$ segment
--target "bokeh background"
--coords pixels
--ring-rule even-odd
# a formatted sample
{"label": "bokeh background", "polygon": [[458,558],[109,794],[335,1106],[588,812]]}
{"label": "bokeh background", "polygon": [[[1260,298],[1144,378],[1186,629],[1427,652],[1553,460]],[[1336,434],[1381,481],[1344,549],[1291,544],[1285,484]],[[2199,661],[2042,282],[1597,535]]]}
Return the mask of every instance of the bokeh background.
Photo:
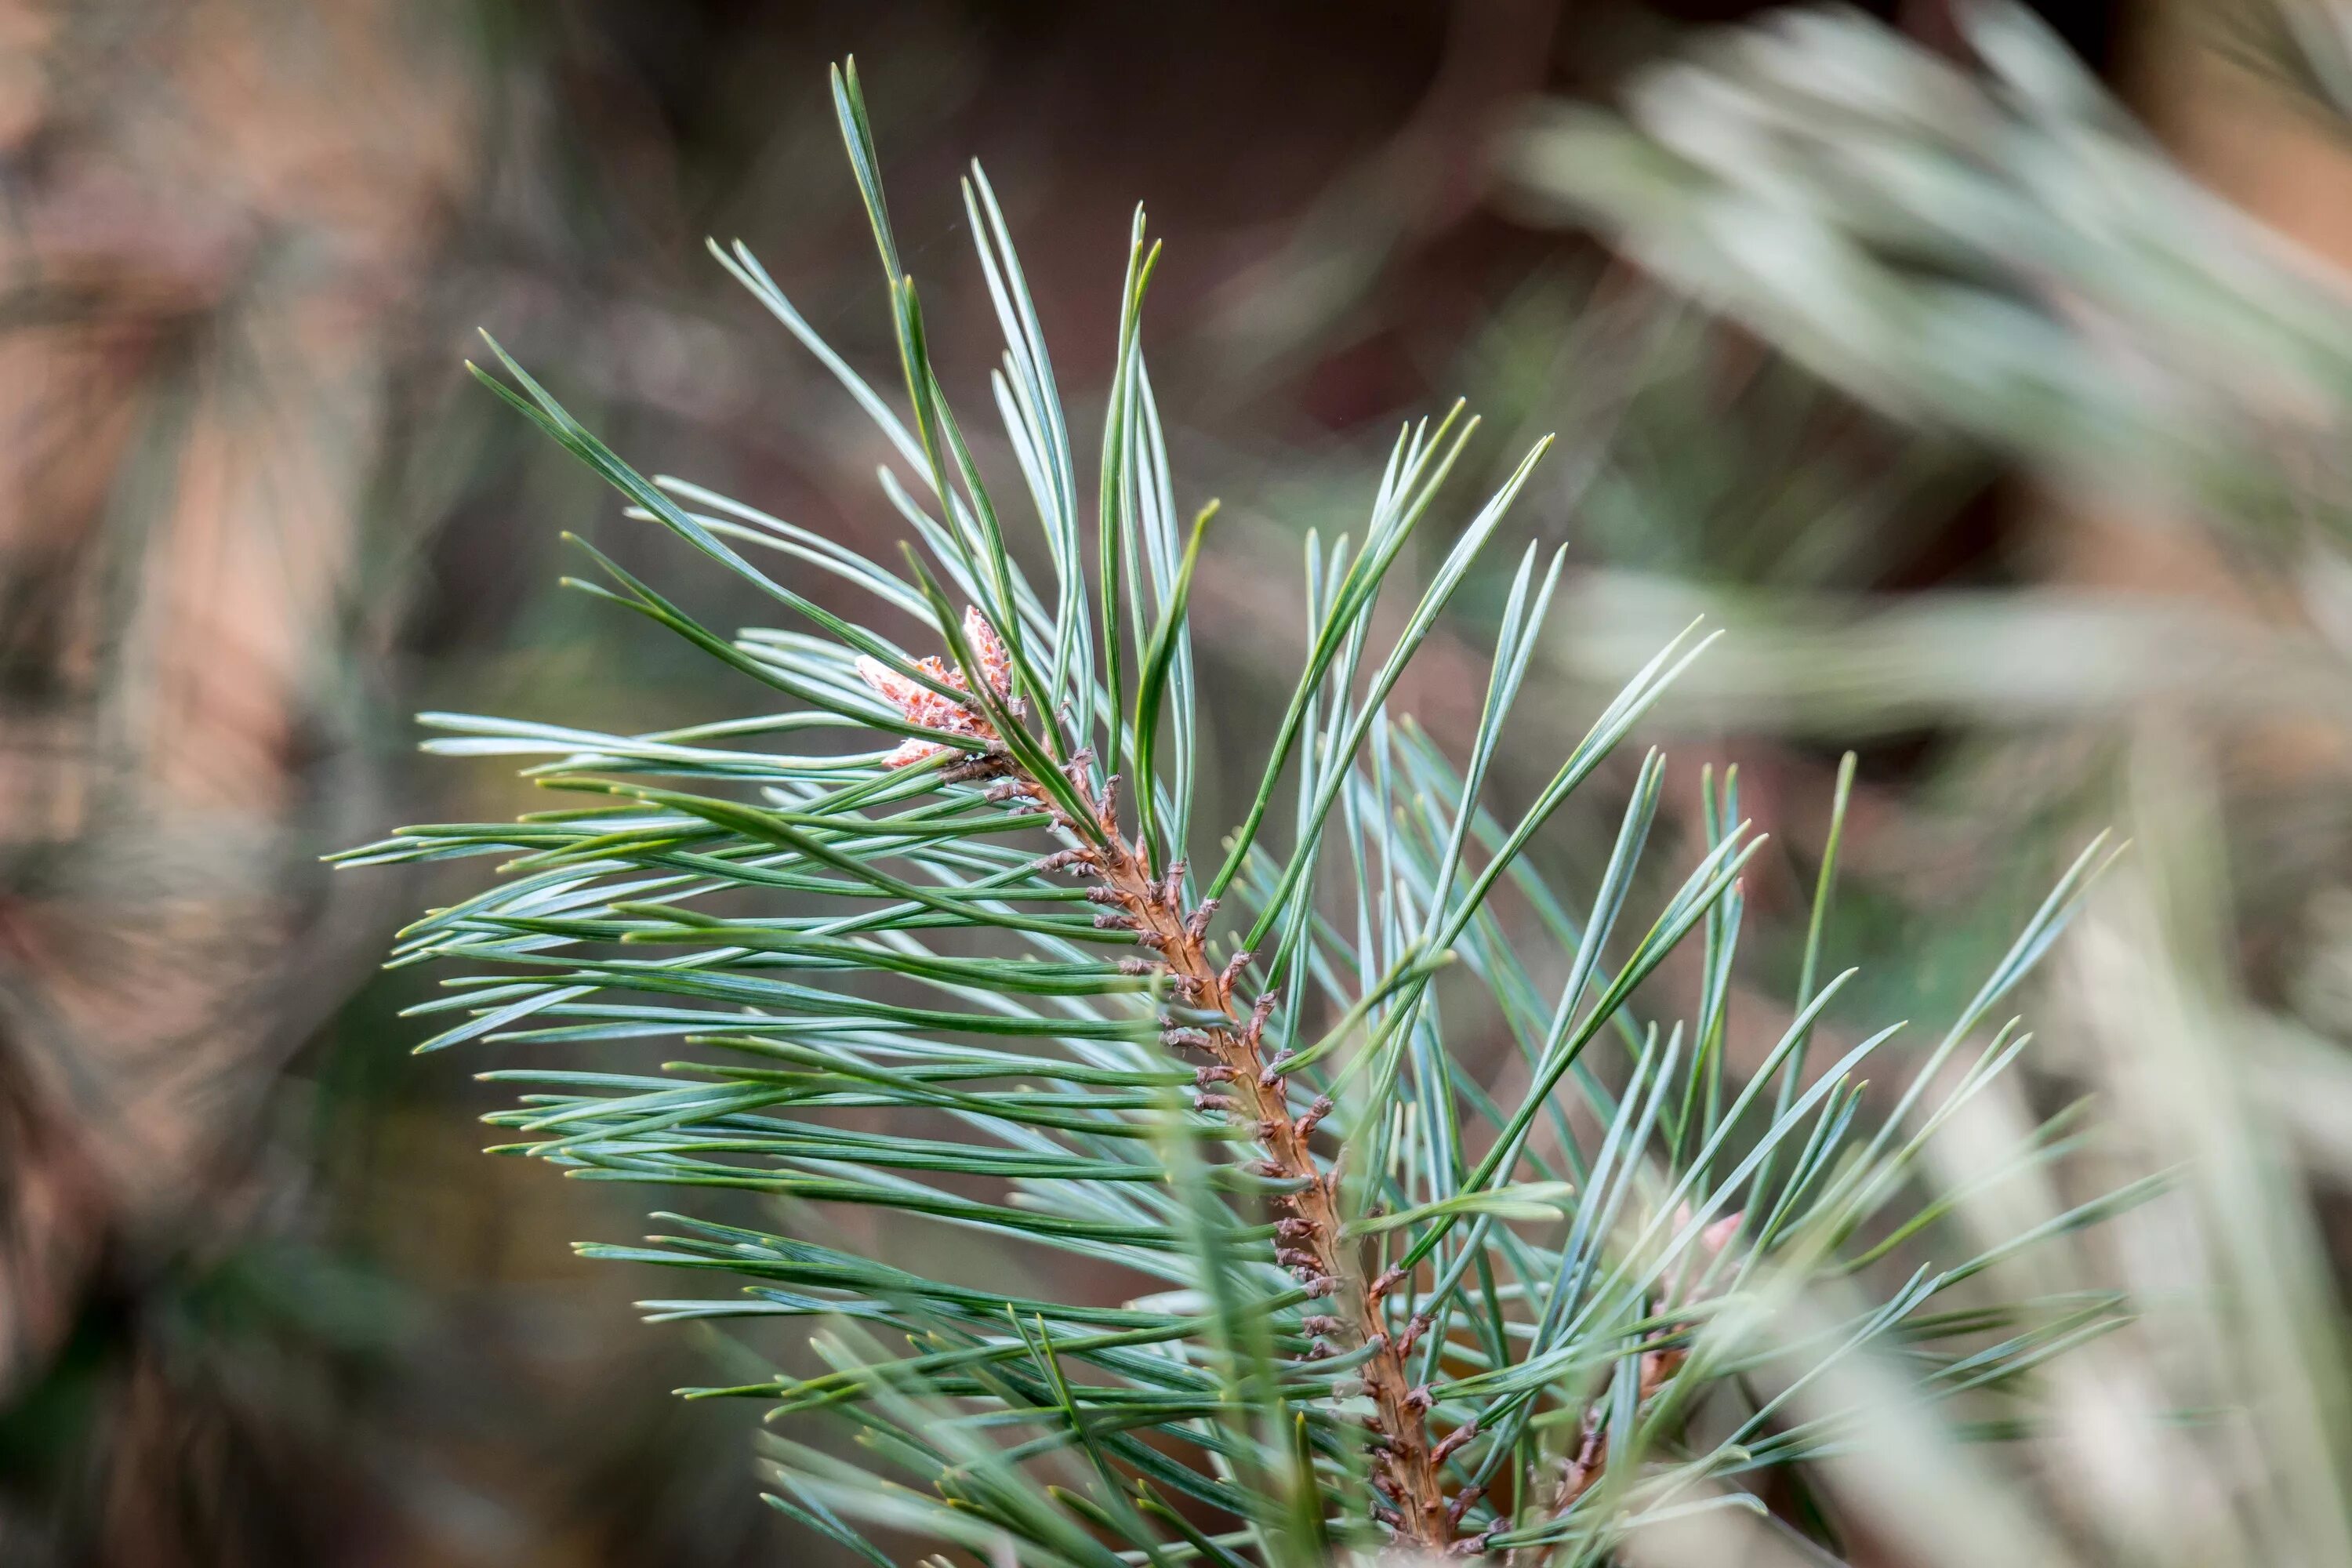
{"label": "bokeh background", "polygon": [[[1467,395],[1488,420],[1479,460],[1499,468],[1541,429],[1563,439],[1522,521],[1576,561],[1513,765],[1542,769],[1620,679],[1696,613],[1732,634],[1659,712],[1689,821],[1700,761],[1738,765],[1745,806],[1782,845],[1749,895],[1768,922],[1801,912],[1842,751],[1862,755],[1836,945],[1867,968],[1855,1011],[1887,1018],[1963,996],[2074,847],[2111,822],[2142,845],[2040,996],[2042,1096],[2095,1091],[2117,1117],[2112,1172],[2185,1163],[2188,1195],[2122,1247],[2161,1283],[2220,1289],[2109,1370],[2161,1392],[2183,1368],[2256,1398],[2220,1509],[2251,1485],[2316,1554],[2344,1524],[2338,1268],[2352,1247],[2352,11],[2326,0],[2126,0],[2039,8],[2046,32],[1978,29],[1946,0],[1797,16],[1720,0],[1194,0],[1150,7],[1052,0],[0,0],[0,1563],[24,1566],[709,1565],[799,1561],[809,1547],[758,1503],[749,1465],[756,1410],[670,1399],[731,1353],[711,1337],[635,1321],[648,1281],[562,1245],[641,1230],[645,1194],[481,1157],[482,1054],[408,1055],[429,977],[377,968],[393,931],[479,872],[331,873],[318,858],[402,823],[506,816],[530,799],[498,765],[417,758],[410,714],[431,707],[663,728],[741,706],[690,654],[559,587],[570,528],[686,593],[716,623],[760,615],[645,532],[463,374],[485,326],[625,454],[883,552],[895,536],[870,427],[701,250],[705,236],[747,240],[824,334],[888,384],[888,316],[824,90],[828,61],[860,57],[903,239],[950,377],[976,398],[993,331],[955,186],[975,155],[1005,201],[1066,386],[1083,406],[1105,382],[1131,203],[1169,243],[1146,330],[1185,502],[1222,496],[1227,523],[1196,592],[1224,749],[1243,752],[1296,644],[1298,539],[1360,517],[1397,421]],[[1475,704],[1493,593],[1472,592],[1403,699],[1442,737]],[[2161,1489],[2127,1444],[2056,1473],[2101,1505]],[[1757,956],[1747,1016],[1769,1020],[1790,961],[1786,933]]]}

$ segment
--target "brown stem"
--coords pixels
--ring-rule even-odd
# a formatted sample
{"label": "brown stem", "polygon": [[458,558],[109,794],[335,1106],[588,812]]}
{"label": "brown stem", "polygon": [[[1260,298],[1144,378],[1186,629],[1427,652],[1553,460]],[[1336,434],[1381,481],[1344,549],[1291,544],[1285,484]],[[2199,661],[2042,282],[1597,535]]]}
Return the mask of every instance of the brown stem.
{"label": "brown stem", "polygon": [[[1335,1173],[1323,1172],[1310,1150],[1309,1136],[1323,1107],[1293,1120],[1282,1075],[1268,1070],[1261,1040],[1267,1007],[1244,1008],[1236,997],[1239,963],[1221,970],[1207,955],[1202,921],[1181,908],[1181,874],[1156,879],[1143,848],[1121,843],[1115,820],[1105,811],[1102,826],[1109,846],[1077,852],[1110,902],[1170,973],[1178,996],[1191,1008],[1221,1014],[1224,1022],[1185,1032],[1185,1043],[1210,1058],[1202,1082],[1217,1085],[1211,1105],[1254,1130],[1267,1174],[1304,1184],[1280,1198],[1280,1255],[1302,1280],[1330,1302],[1324,1311],[1325,1336],[1341,1352],[1371,1346],[1360,1375],[1375,1406],[1370,1450],[1375,1482],[1393,1509],[1398,1544],[1441,1552],[1453,1539],[1454,1524],[1427,1431],[1428,1395],[1409,1382],[1403,1349],[1385,1331],[1380,1300],[1395,1280],[1367,1278],[1356,1247],[1343,1237]],[[1024,781],[1042,804],[1045,792]]]}
{"label": "brown stem", "polygon": [[[1599,1479],[1608,1461],[1609,1440],[1600,1423],[1600,1410],[1596,1405],[1587,1408],[1577,1451],[1563,1462],[1559,1483],[1549,1509],[1555,1521],[1574,1507]],[[1665,1347],[1643,1352],[1636,1405],[1646,1404],[1663,1390],[1687,1360],[1688,1352],[1679,1347]],[[1505,1568],[1517,1568],[1524,1553],[1516,1549],[1506,1555]]]}

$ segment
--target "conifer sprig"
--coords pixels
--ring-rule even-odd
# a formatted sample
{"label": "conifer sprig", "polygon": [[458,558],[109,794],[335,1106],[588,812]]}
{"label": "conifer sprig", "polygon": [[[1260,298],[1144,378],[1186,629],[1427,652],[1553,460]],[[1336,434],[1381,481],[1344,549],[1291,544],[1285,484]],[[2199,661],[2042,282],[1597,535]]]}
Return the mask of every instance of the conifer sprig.
{"label": "conifer sprig", "polygon": [[[901,571],[691,483],[641,477],[497,347],[493,388],[657,522],[811,626],[723,636],[600,554],[597,594],[660,624],[793,707],[639,736],[437,714],[436,751],[535,756],[538,782],[587,803],[506,824],[415,827],[344,858],[354,863],[504,855],[503,880],[404,931],[394,962],[469,965],[423,1013],[454,1020],[420,1047],[672,1039],[695,1054],[646,1073],[541,1064],[489,1072],[520,1090],[505,1147],[588,1179],[742,1189],[787,1200],[778,1234],[674,1215],[650,1246],[583,1251],[735,1277],[740,1296],[648,1302],[657,1318],[812,1319],[822,1371],[697,1392],[769,1400],[774,1506],[866,1561],[890,1561],[867,1530],[1049,1565],[1304,1563],[1377,1549],[1591,1562],[1640,1523],[1692,1509],[1759,1506],[1743,1482],[1839,1441],[1839,1418],[1784,1411],[1828,1357],[1899,1345],[1935,1391],[2019,1426],[2037,1361],[2125,1315],[2111,1298],[1927,1304],[2000,1259],[2000,1249],[1920,1268],[1828,1339],[1778,1343],[1757,1327],[1770,1304],[1908,1244],[1939,1211],[1887,1215],[1932,1128],[2013,1062],[2025,1037],[2004,1026],[1955,1082],[1944,1073],[2059,930],[2105,849],[2089,848],[1883,1125],[1864,1139],[1858,1070],[1895,1032],[1871,1034],[1809,1078],[1806,1055],[1846,976],[1819,985],[1825,927],[1815,912],[1796,1019],[1751,1071],[1739,1067],[1727,1015],[1752,835],[1729,773],[1709,790],[1708,843],[1646,923],[1633,910],[1664,763],[1643,762],[1600,886],[1573,907],[1530,862],[1537,837],[1706,643],[1693,631],[1660,650],[1515,818],[1482,800],[1562,567],[1528,546],[1512,575],[1479,722],[1459,769],[1387,701],[1534,471],[1540,444],[1461,529],[1386,649],[1374,647],[1373,608],[1474,432],[1459,407],[1400,435],[1360,541],[1307,541],[1307,655],[1249,804],[1204,881],[1191,871],[1198,700],[1188,605],[1211,510],[1181,524],[1139,328],[1158,248],[1134,226],[1089,550],[1068,423],[1002,211],[977,169],[964,193],[1007,348],[992,391],[1042,536],[1043,579],[1026,573],[928,356],[921,309],[888,224],[855,68],[835,74],[835,100],[887,275],[908,417],[824,345],[745,247],[714,251],[874,417],[899,463],[881,483],[914,533]],[[833,1205],[863,1205],[1123,1273],[1121,1297],[1011,1296],[867,1258],[818,1239]],[[1703,948],[1696,1005],[1680,1021],[1634,1015],[1666,956],[1693,939]],[[815,571],[869,595],[913,647],[823,606],[793,584]],[[1455,1028],[1507,1037],[1517,1060],[1494,1079]],[[845,1422],[860,1459],[803,1439],[802,1415]],[[828,729],[875,736],[866,752],[793,751]],[[2069,1134],[2054,1121],[2016,1160],[2056,1159]]]}

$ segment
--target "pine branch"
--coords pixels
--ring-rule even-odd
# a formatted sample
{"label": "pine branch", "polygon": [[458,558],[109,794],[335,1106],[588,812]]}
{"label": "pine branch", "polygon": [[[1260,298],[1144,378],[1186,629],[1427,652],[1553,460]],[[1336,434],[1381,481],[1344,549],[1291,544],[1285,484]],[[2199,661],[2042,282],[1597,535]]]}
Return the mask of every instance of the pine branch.
{"label": "pine branch", "polygon": [[[1362,1351],[1360,1377],[1377,1409],[1370,1425],[1374,1468],[1389,1504],[1382,1516],[1403,1542],[1434,1552],[1449,1544],[1461,1510],[1451,1504],[1427,1431],[1428,1389],[1412,1384],[1404,1360],[1429,1321],[1418,1317],[1401,1336],[1386,1333],[1381,1302],[1399,1282],[1397,1271],[1369,1279],[1339,1212],[1337,1173],[1324,1169],[1309,1144],[1315,1127],[1333,1108],[1328,1097],[1293,1116],[1288,1076],[1265,1054],[1265,1031],[1277,997],[1267,990],[1244,1005],[1239,990],[1251,956],[1245,950],[1221,966],[1208,956],[1207,932],[1217,901],[1184,905],[1182,862],[1157,870],[1142,837],[1128,843],[1117,814],[1118,775],[1112,774],[1083,823],[1063,810],[1053,789],[1028,769],[988,713],[946,700],[868,660],[859,672],[914,725],[985,740],[989,750],[954,769],[957,778],[1002,778],[992,800],[1024,799],[1048,815],[1070,843],[1050,864],[1092,879],[1092,901],[1109,907],[1097,925],[1129,931],[1157,958],[1129,965],[1163,975],[1181,1012],[1168,1016],[1164,1042],[1207,1058],[1195,1073],[1195,1109],[1224,1115],[1253,1137],[1259,1155],[1255,1173],[1281,1184],[1275,1259],[1300,1280],[1309,1300],[1328,1301],[1335,1311],[1312,1315],[1305,1324],[1321,1352]],[[975,607],[962,617],[961,670],[930,669],[934,676],[961,690],[994,693],[1001,719],[1012,719],[1010,662],[1001,639]],[[933,742],[911,740],[888,760],[898,765],[922,761],[944,749]]]}
{"label": "pine branch", "polygon": [[[1654,752],[1639,768],[1607,868],[1580,914],[1530,863],[1538,837],[1707,642],[1675,638],[1608,705],[1515,821],[1481,802],[1563,564],[1521,552],[1467,763],[1458,771],[1388,700],[1529,479],[1540,444],[1458,532],[1385,654],[1368,647],[1380,593],[1471,437],[1458,409],[1400,436],[1358,543],[1307,542],[1307,657],[1221,867],[1197,886],[1187,868],[1195,769],[1190,594],[1211,508],[1181,531],[1139,327],[1157,250],[1132,233],[1092,552],[1086,548],[1069,436],[1008,233],[983,179],[966,191],[1008,354],[993,390],[1045,537],[1046,576],[1025,576],[935,372],[882,201],[855,70],[835,80],[844,132],[887,272],[910,423],[818,340],[747,249],[719,258],[871,414],[905,468],[883,490],[913,531],[901,571],[698,486],[642,477],[502,353],[501,394],[655,523],[815,628],[720,634],[608,560],[594,589],[800,708],[643,736],[437,714],[436,750],[532,757],[536,782],[590,804],[501,823],[414,827],[342,858],[356,865],[497,854],[507,879],[404,931],[392,962],[464,962],[422,1047],[670,1038],[698,1055],[643,1073],[529,1065],[486,1075],[519,1089],[499,1146],[584,1179],[747,1190],[809,1205],[852,1205],[1079,1258],[1161,1286],[1122,1303],[1006,1297],[792,1237],[667,1215],[682,1234],[589,1254],[736,1277],[740,1300],[646,1302],[654,1317],[823,1319],[824,1373],[702,1391],[855,1426],[858,1464],[777,1432],[767,1440],[775,1505],[803,1525],[878,1563],[862,1523],[1053,1567],[1318,1563],[1367,1549],[1543,1560],[1601,1553],[1695,1477],[1724,1485],[1839,1441],[1839,1412],[1760,1432],[1787,1393],[1760,1397],[1736,1437],[1703,1446],[1688,1421],[1702,1396],[1769,1372],[1797,1385],[1856,1347],[1998,1332],[1993,1321],[1920,1310],[2003,1253],[1916,1275],[1831,1347],[1764,1343],[1768,1308],[1934,1230],[1934,1194],[1868,1250],[1854,1237],[1900,1198],[1933,1128],[2011,1066],[2025,1037],[2003,1029],[1948,1093],[1937,1076],[2055,937],[2101,858],[2088,851],[1923,1066],[1892,1124],[1858,1136],[1859,1069],[1896,1031],[1869,1034],[1807,1085],[1800,1066],[1845,975],[1817,986],[1823,924],[1811,922],[1795,1022],[1744,1083],[1733,1080],[1727,1002],[1757,837],[1710,779],[1707,843],[1643,928],[1629,919],[1665,773]],[[2108,1300],[2003,1307],[2011,1337],[1951,1359],[1935,1396],[1977,1399],[2126,1310]],[[1454,1052],[1434,978],[1451,965],[1517,1047],[1524,1084],[1507,1104]],[[763,571],[760,551],[824,572],[919,625],[944,651],[919,655]],[[1686,940],[1703,948],[1692,1015],[1664,1024],[1660,966]],[[866,734],[877,749],[848,755],[789,750],[820,728]],[[1286,784],[1297,790],[1287,851],[1263,841]],[[2017,1159],[2053,1160],[2069,1143],[2054,1126]],[[1496,910],[1508,886],[1535,917],[1528,931]],[[1211,940],[1230,901],[1237,952]],[[1588,1150],[1571,1103],[1606,1131]]]}

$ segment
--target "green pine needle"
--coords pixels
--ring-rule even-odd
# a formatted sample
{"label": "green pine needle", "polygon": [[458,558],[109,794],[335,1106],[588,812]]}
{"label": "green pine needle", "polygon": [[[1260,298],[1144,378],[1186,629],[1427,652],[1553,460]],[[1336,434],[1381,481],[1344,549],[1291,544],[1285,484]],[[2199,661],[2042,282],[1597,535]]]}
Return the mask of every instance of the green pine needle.
{"label": "green pine needle", "polygon": [[[1822,1338],[1775,1341],[1758,1314],[1891,1252],[1934,1251],[1947,1196],[1891,1215],[1931,1129],[2012,1064],[2024,1037],[2003,1031],[1956,1084],[1941,1074],[2058,932],[2105,852],[2093,846],[1922,1066],[1892,1118],[1864,1123],[1856,1073],[1895,1034],[1872,1032],[1810,1076],[1807,1058],[1847,976],[1821,984],[1838,833],[1821,866],[1793,1023],[1752,1068],[1725,1005],[1757,837],[1710,782],[1708,846],[1648,894],[1664,761],[1642,763],[1601,882],[1578,895],[1552,886],[1531,857],[1541,836],[1709,639],[1676,638],[1602,711],[1522,815],[1497,819],[1482,799],[1563,565],[1520,557],[1472,744],[1459,768],[1387,702],[1545,454],[1540,442],[1464,525],[1389,646],[1371,646],[1376,607],[1412,534],[1452,508],[1446,482],[1476,427],[1456,409],[1400,435],[1359,544],[1308,545],[1308,654],[1221,867],[1192,878],[1199,692],[1189,609],[1213,505],[1181,530],[1142,348],[1142,301],[1160,253],[1136,219],[1105,422],[1093,550],[1084,542],[1069,429],[1008,226],[977,169],[964,193],[1007,349],[994,399],[1040,524],[1044,578],[1025,574],[929,358],[922,315],[891,235],[856,71],[844,66],[834,96],[885,269],[909,410],[897,414],[820,342],[746,248],[712,251],[872,415],[903,466],[885,485],[913,527],[903,573],[698,486],[641,477],[499,348],[492,387],[650,519],[794,614],[790,627],[723,636],[600,555],[611,597],[798,708],[644,735],[435,714],[436,751],[524,756],[539,784],[592,803],[504,824],[414,827],[345,857],[358,865],[491,855],[504,880],[404,931],[394,961],[462,966],[430,1012],[462,1016],[425,1046],[638,1040],[687,1056],[632,1073],[536,1066],[485,1075],[519,1089],[509,1145],[584,1179],[740,1188],[789,1198],[773,1234],[679,1219],[677,1236],[588,1254],[731,1276],[739,1294],[646,1303],[655,1318],[810,1319],[825,1371],[717,1391],[772,1404],[772,1503],[800,1526],[879,1563],[869,1531],[1048,1564],[1307,1563],[1387,1544],[1588,1562],[1643,1521],[1728,1500],[1841,1440],[1835,1413],[1778,1414],[1827,1359],[1874,1345],[1925,1359],[1930,1391],[2023,1430],[2033,1365],[2126,1317],[2117,1299],[1945,1304],[1941,1294],[2004,1254],[1932,1258]],[[1030,1268],[1036,1292],[1018,1300],[811,1240],[836,1205],[976,1234]],[[744,552],[754,545],[850,583],[927,627],[928,658],[820,606]],[[1696,996],[1671,995],[1660,966],[1686,942],[1702,946]],[[825,1419],[856,1433],[855,1459],[791,1435]],[[1465,1028],[1520,1053],[1491,1084]],[[863,751],[791,751],[827,729],[865,732]],[[1265,831],[1288,785],[1289,845]],[[2019,1158],[2054,1158],[2058,1129]]]}

